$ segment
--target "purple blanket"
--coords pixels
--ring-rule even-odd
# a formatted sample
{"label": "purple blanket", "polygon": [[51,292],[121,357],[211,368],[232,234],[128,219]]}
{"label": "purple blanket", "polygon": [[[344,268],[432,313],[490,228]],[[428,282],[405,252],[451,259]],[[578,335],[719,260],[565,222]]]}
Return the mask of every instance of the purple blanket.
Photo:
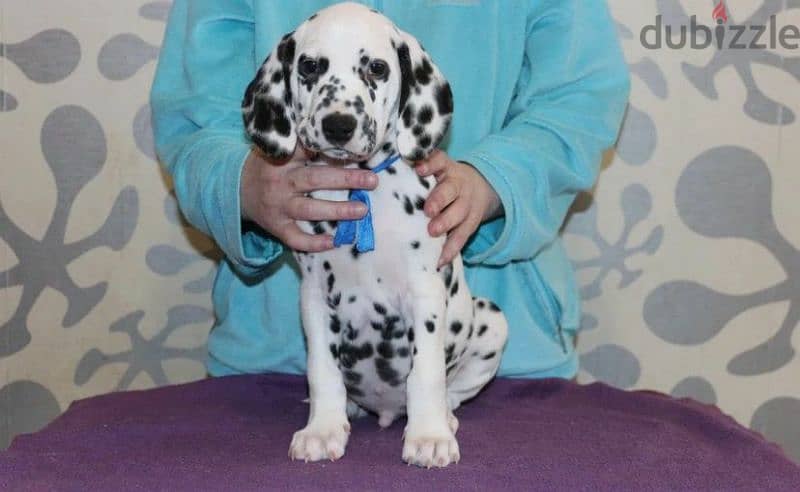
{"label": "purple blanket", "polygon": [[39,433],[17,437],[8,452],[0,453],[0,489],[5,490],[222,490],[278,489],[373,490],[536,490],[683,489],[800,490],[800,467],[790,462],[778,448],[711,407],[650,392],[625,392],[600,384],[584,386],[559,380],[495,380],[482,395],[456,412],[462,424],[458,434],[462,455],[461,463],[442,470],[426,470],[407,466],[400,460],[403,420],[382,431],[373,417],[356,420],[345,457],[337,462],[310,464],[288,461],[287,450],[292,433],[304,424],[307,414],[305,382],[301,377],[271,375],[226,377],[144,391],[109,394],[73,403],[66,413]]}

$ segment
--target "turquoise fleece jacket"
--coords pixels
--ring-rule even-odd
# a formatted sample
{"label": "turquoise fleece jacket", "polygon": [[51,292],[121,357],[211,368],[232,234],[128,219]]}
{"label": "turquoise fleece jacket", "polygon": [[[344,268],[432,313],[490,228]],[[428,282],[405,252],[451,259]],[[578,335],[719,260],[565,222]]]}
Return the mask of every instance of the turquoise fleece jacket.
{"label": "turquoise fleece jacket", "polygon": [[[498,374],[522,377],[572,377],[578,372],[574,341],[580,322],[580,301],[574,274],[557,233],[576,194],[591,187],[598,175],[602,152],[615,142],[629,92],[629,75],[605,0],[379,0],[362,2],[387,14],[398,26],[419,39],[452,85],[455,111],[451,130],[442,147],[452,158],[472,164],[496,190],[505,211],[504,217],[483,224],[463,249],[467,280],[474,295],[492,298],[509,318],[510,334]],[[207,369],[211,375],[270,372],[304,373],[306,360],[299,310],[299,273],[291,254],[272,235],[241,219],[239,196],[241,170],[251,146],[244,134],[239,105],[246,87],[276,42],[314,12],[334,2],[320,0],[174,0],[151,96],[157,152],[172,178],[182,213],[192,225],[213,237],[225,254],[212,291],[216,322],[209,337]]]}

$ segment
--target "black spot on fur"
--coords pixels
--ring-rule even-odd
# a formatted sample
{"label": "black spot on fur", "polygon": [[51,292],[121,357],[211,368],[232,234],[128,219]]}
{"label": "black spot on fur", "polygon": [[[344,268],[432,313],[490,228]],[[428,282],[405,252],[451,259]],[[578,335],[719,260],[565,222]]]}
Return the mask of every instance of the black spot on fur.
{"label": "black spot on fur", "polygon": [[478,309],[484,309],[485,307],[485,303],[483,300],[479,300],[476,304]]}
{"label": "black spot on fur", "polygon": [[453,284],[450,290],[450,295],[451,297],[455,296],[458,291],[459,287],[459,283],[457,279]]}
{"label": "black spot on fur", "polygon": [[330,273],[327,278],[327,282],[328,292],[331,292],[334,284],[335,282],[335,278],[333,273]]}
{"label": "black spot on fur", "polygon": [[431,76],[433,75],[433,68],[429,60],[425,57],[420,64],[414,70],[414,75],[417,82],[423,86],[429,84],[431,80]]}
{"label": "black spot on fur", "polygon": [[337,344],[330,344],[330,348],[329,346],[332,355],[334,359],[337,359],[339,357],[338,353],[338,349],[336,345]]}
{"label": "black spot on fur", "polygon": [[[274,131],[280,135],[285,137],[289,136],[291,129],[291,124],[286,116],[285,107],[281,102],[273,98],[259,96],[255,98],[252,118],[254,118],[253,125],[255,130],[261,133],[268,133]],[[261,149],[267,151],[269,149]]]}
{"label": "black spot on fur", "polygon": [[401,113],[404,111],[410,92],[411,88],[414,84],[414,74],[412,68],[409,50],[407,44],[403,43],[396,49],[400,68],[401,76],[401,82],[399,106]]}
{"label": "black spot on fur", "polygon": [[455,345],[453,344],[449,344],[445,349],[445,360],[446,364],[448,364],[452,361],[454,354]]}
{"label": "black spot on fur", "polygon": [[348,299],[348,303],[354,303],[356,301],[356,297],[355,295],[351,295]]}
{"label": "black spot on fur", "polygon": [[488,330],[488,326],[485,324],[483,324],[479,326],[478,332],[477,334],[479,337],[484,335],[487,330]]}
{"label": "black spot on fur", "polygon": [[396,352],[399,357],[404,358],[409,356],[409,351],[408,347],[402,346],[404,347],[399,347]]}
{"label": "black spot on fur", "polygon": [[312,226],[313,232],[316,234],[321,234],[325,232],[325,229],[321,222],[315,221],[311,221],[309,222]]}
{"label": "black spot on fur", "polygon": [[357,249],[355,245],[353,245],[350,252],[353,259],[357,259],[360,255],[361,254]]}
{"label": "black spot on fur", "polygon": [[404,195],[404,199],[403,204],[405,212],[410,215],[414,213],[414,207],[411,201],[407,195]]}
{"label": "black spot on fur", "polygon": [[425,203],[425,199],[421,196],[417,195],[414,202],[414,206],[417,210],[422,211],[424,208]]}
{"label": "black spot on fur", "polygon": [[422,149],[416,148],[409,154],[408,159],[409,160],[414,162],[423,160],[425,158],[425,154]]}
{"label": "black spot on fur", "polygon": [[339,348],[339,361],[341,366],[350,370],[359,360],[369,359],[373,354],[373,348],[370,343],[366,342],[360,346],[357,346],[343,341]]}
{"label": "black spot on fur", "polygon": [[384,315],[388,312],[387,311],[385,307],[379,303],[373,303],[373,306],[375,310],[378,314]]}
{"label": "black spot on fur", "polygon": [[494,351],[487,354],[482,357],[483,360],[488,360],[496,356],[496,352],[494,352]]}
{"label": "black spot on fur", "polygon": [[327,300],[327,304],[331,309],[335,309],[339,304],[341,299],[341,292],[338,292],[332,296],[328,296]]}
{"label": "black spot on fur", "polygon": [[413,327],[408,329],[407,337],[409,342],[413,342],[414,340],[414,331]]}
{"label": "black spot on fur", "polygon": [[343,371],[343,375],[346,381],[352,384],[360,384],[363,378],[362,374],[354,371],[348,370]]}
{"label": "black spot on fur", "polygon": [[450,115],[453,111],[453,101],[451,89],[449,83],[445,82],[436,89],[435,94],[435,98],[437,105],[437,109],[440,115]]}
{"label": "black spot on fur", "polygon": [[353,395],[351,396],[361,397],[365,396],[364,392],[356,386],[352,385],[345,384],[346,389],[348,394]]}
{"label": "black spot on fur", "polygon": [[449,263],[444,266],[442,270],[443,280],[446,288],[450,289],[452,283],[453,275],[453,268],[452,263]]}
{"label": "black spot on fur", "polygon": [[375,365],[378,376],[383,381],[393,386],[398,386],[400,383],[399,374],[391,365],[390,361],[384,358],[375,358]]}
{"label": "black spot on fur", "polygon": [[500,312],[500,308],[494,303],[495,302],[489,301],[489,309],[492,311],[496,312]]}
{"label": "black spot on fur", "polygon": [[459,321],[455,321],[451,323],[450,330],[454,335],[458,335],[461,331],[463,327],[462,323]]}
{"label": "black spot on fur", "polygon": [[428,105],[424,105],[417,114],[417,118],[420,124],[427,124],[431,122],[433,117],[433,108]]}
{"label": "black spot on fur", "polygon": [[435,330],[435,324],[430,320],[426,320],[425,322],[425,326],[427,330],[429,333],[433,333]]}
{"label": "black spot on fur", "polygon": [[412,249],[419,249],[420,245],[420,242],[415,240],[416,241],[412,241],[411,244]]}
{"label": "black spot on fur", "polygon": [[419,180],[421,184],[426,190],[430,188],[430,184],[426,178],[421,176],[418,176]]}
{"label": "black spot on fur", "polygon": [[410,128],[414,123],[414,110],[412,104],[405,107],[402,113],[402,119],[403,123],[406,128]]}
{"label": "black spot on fur", "polygon": [[329,326],[332,333],[337,334],[340,332],[341,328],[341,324],[340,320],[336,314],[330,316],[330,324]]}
{"label": "black spot on fur", "polygon": [[292,100],[292,96],[290,80],[291,68],[294,60],[296,45],[296,43],[293,37],[294,32],[290,32],[284,36],[279,44],[277,51],[277,57],[283,66],[284,78],[284,101],[286,105],[290,105]]}
{"label": "black spot on fur", "polygon": [[398,328],[398,324],[400,321],[400,317],[395,315],[385,317],[385,323],[384,330],[382,334],[382,338],[386,340],[393,338],[400,338],[405,335],[404,327],[402,325]]}
{"label": "black spot on fur", "polygon": [[377,353],[384,358],[389,359],[394,357],[394,349],[390,342],[383,341],[378,344],[377,349]]}
{"label": "black spot on fur", "polygon": [[352,341],[358,338],[358,330],[354,329],[354,328],[351,323],[351,322],[348,321],[346,335],[347,339]]}

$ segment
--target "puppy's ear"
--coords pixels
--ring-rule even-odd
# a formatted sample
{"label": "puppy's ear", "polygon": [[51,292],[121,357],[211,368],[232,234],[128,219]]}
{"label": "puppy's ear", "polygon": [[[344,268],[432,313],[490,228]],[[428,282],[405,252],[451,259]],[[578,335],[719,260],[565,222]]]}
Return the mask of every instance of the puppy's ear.
{"label": "puppy's ear", "polygon": [[416,161],[426,158],[438,145],[444,137],[450,125],[453,109],[453,99],[449,83],[415,38],[401,30],[399,38],[394,41],[401,73],[401,82],[398,111],[400,119],[397,126],[397,145],[399,153],[405,160]]}
{"label": "puppy's ear", "polygon": [[242,110],[245,130],[252,140],[267,156],[283,160],[293,154],[296,143],[295,125],[292,100],[291,79],[294,64],[296,43],[293,32],[285,35],[276,47],[268,56],[260,68],[256,76],[248,86],[242,104]]}

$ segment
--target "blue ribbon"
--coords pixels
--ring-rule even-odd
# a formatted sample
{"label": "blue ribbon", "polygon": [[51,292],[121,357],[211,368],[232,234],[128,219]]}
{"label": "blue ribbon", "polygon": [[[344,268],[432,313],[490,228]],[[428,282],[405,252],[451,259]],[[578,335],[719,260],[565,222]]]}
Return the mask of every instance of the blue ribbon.
{"label": "blue ribbon", "polygon": [[[365,216],[357,220],[340,220],[337,225],[337,229],[334,239],[334,246],[338,247],[342,245],[355,243],[356,250],[360,253],[374,250],[375,244],[374,230],[372,220],[371,206],[368,194],[365,190],[350,190],[348,200],[361,202],[365,204],[367,208]],[[395,155],[389,157],[377,166],[371,171],[378,173],[388,168],[398,160],[400,159],[400,155]]]}

